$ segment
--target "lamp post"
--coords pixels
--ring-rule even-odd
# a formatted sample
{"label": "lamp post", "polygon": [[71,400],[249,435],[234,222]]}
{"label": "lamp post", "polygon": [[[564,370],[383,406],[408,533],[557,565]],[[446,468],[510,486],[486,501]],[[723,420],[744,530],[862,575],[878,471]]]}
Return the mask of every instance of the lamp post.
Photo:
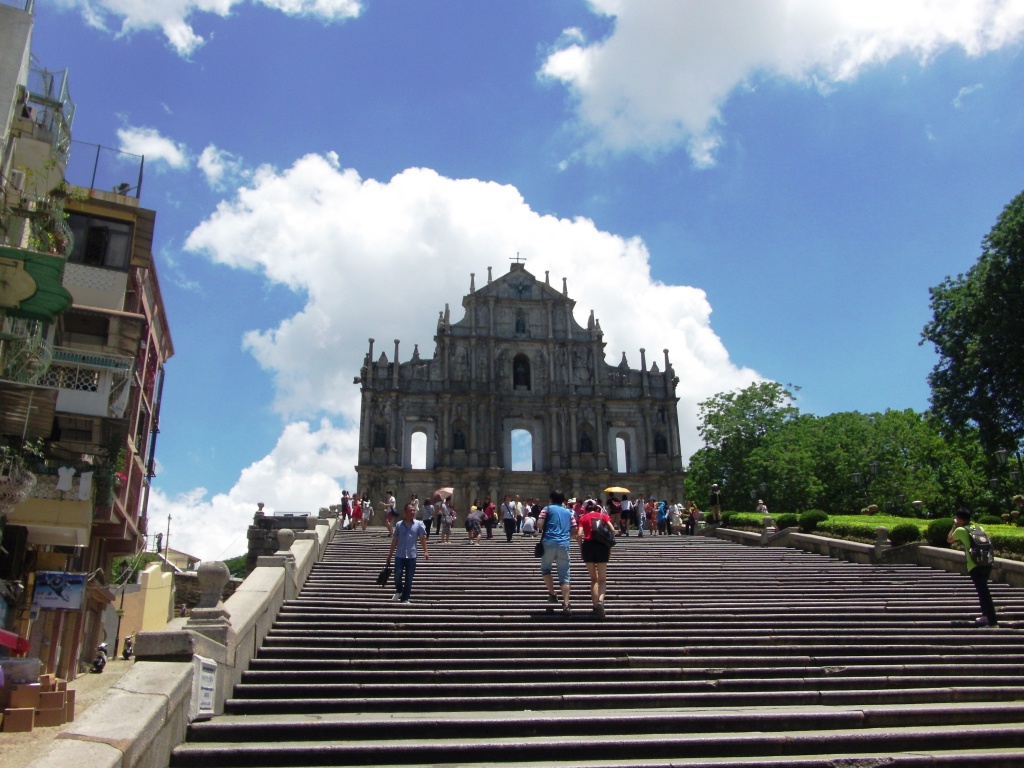
{"label": "lamp post", "polygon": [[[864,482],[862,473],[858,472],[852,472],[851,475],[851,479],[853,483],[856,488],[861,488],[864,486]],[[867,493],[865,489],[865,495]]]}
{"label": "lamp post", "polygon": [[[1013,452],[1017,462],[1017,468],[1011,468],[1009,474],[1013,489],[1015,489],[1019,480],[1024,474],[1024,461],[1019,450]],[[1010,453],[1004,446],[995,451],[995,455],[1000,466],[1006,468]]]}

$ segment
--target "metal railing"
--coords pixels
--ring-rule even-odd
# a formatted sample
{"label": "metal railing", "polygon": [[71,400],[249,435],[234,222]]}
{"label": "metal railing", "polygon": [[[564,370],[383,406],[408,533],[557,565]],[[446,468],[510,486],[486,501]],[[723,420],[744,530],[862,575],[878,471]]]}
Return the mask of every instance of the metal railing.
{"label": "metal railing", "polygon": [[71,142],[72,149],[65,174],[68,183],[84,188],[111,191],[124,196],[140,199],[143,180],[144,156],[132,154],[104,146],[75,140]]}

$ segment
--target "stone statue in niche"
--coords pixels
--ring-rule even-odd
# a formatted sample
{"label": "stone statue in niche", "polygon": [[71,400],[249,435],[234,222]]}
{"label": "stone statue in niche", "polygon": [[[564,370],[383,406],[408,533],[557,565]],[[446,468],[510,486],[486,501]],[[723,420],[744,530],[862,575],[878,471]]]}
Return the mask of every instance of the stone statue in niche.
{"label": "stone statue in niche", "polygon": [[387,438],[386,427],[382,424],[377,424],[374,426],[373,437],[373,442],[372,447],[376,449],[387,449]]}
{"label": "stone statue in niche", "polygon": [[574,354],[573,365],[575,377],[575,382],[580,385],[586,385],[590,384],[592,380],[592,376],[589,359],[590,353],[577,350]]}
{"label": "stone statue in niche", "polygon": [[460,427],[456,427],[453,432],[453,450],[466,450],[466,440],[464,430]]}
{"label": "stone statue in niche", "polygon": [[527,335],[527,325],[525,313],[521,310],[517,310],[515,318],[515,333],[518,335]]}
{"label": "stone statue in niche", "polygon": [[453,351],[452,378],[456,380],[465,380],[468,374],[467,353],[465,347],[456,347]]}
{"label": "stone statue in niche", "polygon": [[585,431],[583,431],[580,436],[580,453],[590,454],[593,453],[593,444],[592,439],[589,433]]}
{"label": "stone statue in niche", "polygon": [[524,356],[516,356],[514,363],[514,367],[513,382],[515,387],[521,387],[530,388],[530,369],[527,361]]}

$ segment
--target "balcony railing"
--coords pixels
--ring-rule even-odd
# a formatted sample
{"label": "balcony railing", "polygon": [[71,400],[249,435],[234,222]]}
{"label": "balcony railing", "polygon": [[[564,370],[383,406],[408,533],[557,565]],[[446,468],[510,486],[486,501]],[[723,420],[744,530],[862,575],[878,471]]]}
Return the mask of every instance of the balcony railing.
{"label": "balcony railing", "polygon": [[33,55],[30,62],[29,77],[21,116],[28,119],[36,125],[32,136],[47,141],[55,150],[60,164],[66,167],[71,145],[71,128],[75,111],[75,105],[71,98],[66,70],[58,71],[46,70]]}

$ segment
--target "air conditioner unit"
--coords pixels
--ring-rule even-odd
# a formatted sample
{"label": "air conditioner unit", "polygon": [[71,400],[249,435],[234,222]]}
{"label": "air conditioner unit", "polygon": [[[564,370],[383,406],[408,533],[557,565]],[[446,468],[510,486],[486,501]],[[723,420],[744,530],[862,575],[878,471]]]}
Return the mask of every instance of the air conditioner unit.
{"label": "air conditioner unit", "polygon": [[21,194],[24,190],[26,175],[24,170],[14,169],[9,172],[8,179],[8,188]]}

